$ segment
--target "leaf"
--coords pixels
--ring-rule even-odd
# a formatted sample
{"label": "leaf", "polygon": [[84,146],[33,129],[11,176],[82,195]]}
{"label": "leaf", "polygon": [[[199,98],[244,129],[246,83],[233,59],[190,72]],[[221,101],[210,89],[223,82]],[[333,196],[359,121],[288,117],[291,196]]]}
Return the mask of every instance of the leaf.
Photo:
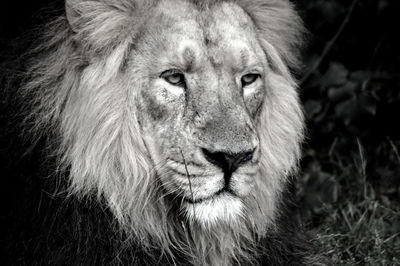
{"label": "leaf", "polygon": [[345,125],[349,125],[351,123],[353,116],[354,113],[355,115],[357,108],[357,102],[355,97],[354,97],[350,99],[342,102],[338,104],[335,106],[335,110],[336,116],[342,119]]}
{"label": "leaf", "polygon": [[310,176],[309,180],[307,181],[305,195],[305,200],[307,204],[315,213],[319,213],[323,207],[327,204],[331,204],[337,202],[338,198],[339,190],[339,185],[333,176],[328,173],[321,171],[319,171]]}
{"label": "leaf", "polygon": [[334,103],[348,99],[355,95],[355,91],[357,87],[358,83],[352,82],[353,81],[349,81],[345,83],[344,86],[338,87],[333,87],[328,90],[328,96],[330,100]]}
{"label": "leaf", "polygon": [[358,99],[358,104],[361,110],[366,114],[368,114],[374,116],[376,115],[376,112],[377,108],[375,100],[371,97],[366,95],[360,95]]}
{"label": "leaf", "polygon": [[364,71],[360,70],[361,71],[356,71],[351,73],[349,79],[353,81],[361,83],[365,81],[370,79],[371,75],[372,74],[368,71]]}
{"label": "leaf", "polygon": [[322,110],[322,105],[320,101],[310,100],[306,102],[304,106],[305,112],[307,116],[308,119],[312,119],[318,115]]}
{"label": "leaf", "polygon": [[336,62],[331,62],[328,70],[323,77],[321,82],[323,87],[327,88],[328,87],[336,87],[344,85],[347,81],[348,71],[344,66],[343,64]]}

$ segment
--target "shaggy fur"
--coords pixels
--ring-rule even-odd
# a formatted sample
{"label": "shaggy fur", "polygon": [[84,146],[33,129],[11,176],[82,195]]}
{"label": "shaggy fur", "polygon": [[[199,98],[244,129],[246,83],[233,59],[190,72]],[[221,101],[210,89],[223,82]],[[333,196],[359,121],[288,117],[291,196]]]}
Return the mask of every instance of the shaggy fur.
{"label": "shaggy fur", "polygon": [[219,265],[258,263],[265,265],[309,265],[318,263],[309,252],[310,247],[302,232],[291,205],[292,185],[300,154],[300,145],[303,135],[303,118],[296,90],[296,83],[289,72],[298,66],[298,50],[303,32],[301,21],[287,0],[180,1],[202,10],[229,2],[242,8],[251,19],[271,70],[265,76],[267,91],[257,122],[257,133],[260,143],[260,164],[259,175],[252,196],[244,200],[245,210],[235,222],[204,225],[180,209],[180,201],[166,189],[167,185],[163,178],[167,175],[153,159],[146,144],[140,124],[142,118],[137,105],[138,97],[135,88],[140,86],[142,73],[130,69],[137,47],[146,28],[146,19],[161,1],[119,0],[95,0],[89,1],[67,0],[66,13],[47,25],[47,31],[31,54],[31,58],[21,78],[11,85],[4,86],[11,112],[5,117],[12,117],[17,123],[5,138],[13,138],[16,144],[8,149],[26,156],[7,167],[13,182],[27,188],[15,195],[15,208],[8,208],[5,216],[12,230],[5,235],[3,245],[10,254],[10,261],[18,260],[30,263],[61,264],[75,265],[110,264],[174,264]]}

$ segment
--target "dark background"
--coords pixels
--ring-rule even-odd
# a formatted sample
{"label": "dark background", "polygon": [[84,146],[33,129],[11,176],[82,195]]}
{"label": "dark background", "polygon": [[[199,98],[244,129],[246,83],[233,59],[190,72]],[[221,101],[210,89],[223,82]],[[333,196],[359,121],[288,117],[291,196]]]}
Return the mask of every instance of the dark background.
{"label": "dark background", "polygon": [[[308,227],[316,236],[314,241],[321,246],[327,256],[336,260],[338,265],[400,265],[400,259],[400,70],[400,4],[398,0],[296,0],[296,4],[309,32],[306,36],[302,70],[296,74],[300,82],[300,92],[306,115],[308,131],[304,151],[298,193],[301,213]],[[45,22],[54,15],[63,13],[63,1],[40,0],[36,1],[0,1],[0,60],[18,51],[25,36],[29,34],[34,25]]]}
{"label": "dark background", "polygon": [[302,162],[302,173],[299,188],[302,212],[311,230],[317,232],[317,239],[325,249],[328,256],[336,259],[338,265],[400,265],[400,158],[399,154],[400,142],[400,7],[399,1],[381,0],[297,0],[297,5],[310,33],[307,38],[308,46],[304,55],[304,68],[299,77],[301,84],[301,95],[307,117],[309,133]]}

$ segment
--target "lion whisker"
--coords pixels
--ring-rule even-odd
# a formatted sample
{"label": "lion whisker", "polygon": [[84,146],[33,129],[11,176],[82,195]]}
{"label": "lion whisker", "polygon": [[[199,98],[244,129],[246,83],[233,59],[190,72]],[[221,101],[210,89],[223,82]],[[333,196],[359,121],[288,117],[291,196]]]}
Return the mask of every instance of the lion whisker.
{"label": "lion whisker", "polygon": [[[180,149],[181,154],[182,156],[183,162],[185,166],[186,175],[189,183],[189,187],[192,199],[194,199],[194,195],[193,193],[192,186],[189,173],[188,170],[185,158],[182,150]],[[194,217],[196,217],[195,208],[194,204],[193,206],[192,204],[193,209],[193,213]]]}

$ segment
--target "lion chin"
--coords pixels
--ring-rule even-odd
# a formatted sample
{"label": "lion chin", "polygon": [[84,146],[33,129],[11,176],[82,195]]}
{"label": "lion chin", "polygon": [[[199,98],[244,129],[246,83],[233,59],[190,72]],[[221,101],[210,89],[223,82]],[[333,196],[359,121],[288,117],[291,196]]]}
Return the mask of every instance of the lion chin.
{"label": "lion chin", "polygon": [[[28,69],[9,74],[18,81],[6,83],[14,87],[4,90],[13,117],[5,122],[13,128],[10,135],[13,140],[2,143],[23,144],[13,150],[22,158],[3,165],[14,165],[9,179],[18,184],[27,185],[11,198],[23,199],[10,206],[10,228],[6,245],[11,258],[34,265],[213,265],[251,264],[272,265],[311,265],[309,250],[291,206],[292,188],[300,157],[300,149],[303,138],[304,119],[297,91],[297,83],[290,72],[298,68],[298,54],[303,30],[301,21],[289,0],[203,0],[65,0],[65,13],[47,25],[38,45],[20,64]],[[6,154],[3,158],[17,158]]]}
{"label": "lion chin", "polygon": [[186,202],[184,206],[187,218],[191,220],[194,219],[201,223],[202,226],[207,227],[212,227],[217,224],[224,223],[228,224],[237,221],[239,217],[243,215],[243,202],[237,197],[227,192],[223,192],[219,194],[206,199],[199,202],[193,203]]}

